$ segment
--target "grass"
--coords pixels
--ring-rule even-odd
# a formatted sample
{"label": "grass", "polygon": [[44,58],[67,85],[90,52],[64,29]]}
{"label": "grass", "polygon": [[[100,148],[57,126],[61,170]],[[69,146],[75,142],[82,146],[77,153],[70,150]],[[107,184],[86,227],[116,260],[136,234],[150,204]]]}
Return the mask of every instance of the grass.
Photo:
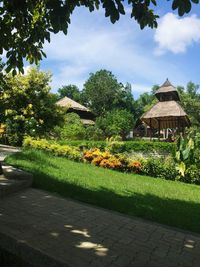
{"label": "grass", "polygon": [[105,208],[117,211],[128,215],[135,216],[192,231],[200,233],[200,186],[187,184],[139,175],[122,173],[93,166],[87,164],[74,162],[60,157],[53,156],[45,152],[29,149],[19,153],[11,155],[6,160],[8,163],[33,173],[34,177],[34,181],[33,186],[47,191],[56,192],[65,197],[69,197]]}

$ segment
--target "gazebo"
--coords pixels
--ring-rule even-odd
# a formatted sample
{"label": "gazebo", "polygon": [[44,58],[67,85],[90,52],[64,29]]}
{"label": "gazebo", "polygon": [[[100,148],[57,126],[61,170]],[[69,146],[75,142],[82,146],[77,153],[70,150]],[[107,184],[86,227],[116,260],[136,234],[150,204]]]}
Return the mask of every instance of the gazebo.
{"label": "gazebo", "polygon": [[178,92],[176,88],[170,83],[168,79],[167,79],[163,85],[155,92],[155,95],[158,100],[158,102],[147,112],[142,115],[141,120],[143,122],[148,125],[151,129],[158,129],[158,134],[160,138],[160,130],[163,129],[175,129],[179,131],[183,131],[185,127],[189,127],[190,125],[190,121],[188,117],[188,116],[183,109],[180,104],[180,100]]}

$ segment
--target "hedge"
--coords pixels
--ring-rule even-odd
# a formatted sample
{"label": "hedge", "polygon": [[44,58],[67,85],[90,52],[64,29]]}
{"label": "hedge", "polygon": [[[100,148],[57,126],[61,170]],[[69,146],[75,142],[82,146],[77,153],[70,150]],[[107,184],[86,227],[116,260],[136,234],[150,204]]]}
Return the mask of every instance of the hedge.
{"label": "hedge", "polygon": [[[160,153],[168,153],[168,154],[172,153],[175,149],[175,143],[164,142],[156,141],[136,140],[132,141],[126,141],[122,142],[123,144],[121,148],[121,152],[136,152],[151,153],[155,152]],[[95,141],[77,140],[71,141],[73,140],[67,141],[58,141],[59,144],[66,145],[75,146],[79,148],[80,149],[90,149],[96,147],[94,148],[104,149],[107,145],[106,141]]]}

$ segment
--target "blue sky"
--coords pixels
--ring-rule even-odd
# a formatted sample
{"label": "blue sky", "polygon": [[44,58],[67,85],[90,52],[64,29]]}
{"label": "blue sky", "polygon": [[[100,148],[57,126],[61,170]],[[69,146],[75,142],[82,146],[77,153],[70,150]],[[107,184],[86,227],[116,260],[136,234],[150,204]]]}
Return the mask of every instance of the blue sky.
{"label": "blue sky", "polygon": [[137,98],[140,93],[148,92],[154,84],[162,84],[167,77],[175,86],[180,85],[185,85],[190,81],[200,84],[200,10],[200,5],[193,6],[192,10],[189,15],[179,18],[176,12],[172,12],[170,6],[172,1],[159,1],[166,3],[158,5],[157,12],[160,16],[159,27],[153,30],[148,28],[141,30],[135,21],[130,18],[130,12],[128,8],[126,16],[122,16],[120,20],[113,25],[108,18],[105,18],[103,10],[97,11],[91,13],[84,8],[77,8],[72,17],[72,22],[69,28],[68,36],[60,33],[52,36],[51,44],[46,43],[44,47],[47,57],[41,63],[41,70],[49,70],[53,73],[52,80],[52,91],[55,93],[60,86],[70,84],[76,84],[81,90],[90,73],[103,68],[112,71],[119,81],[124,83],[128,82],[131,83],[134,97]]}

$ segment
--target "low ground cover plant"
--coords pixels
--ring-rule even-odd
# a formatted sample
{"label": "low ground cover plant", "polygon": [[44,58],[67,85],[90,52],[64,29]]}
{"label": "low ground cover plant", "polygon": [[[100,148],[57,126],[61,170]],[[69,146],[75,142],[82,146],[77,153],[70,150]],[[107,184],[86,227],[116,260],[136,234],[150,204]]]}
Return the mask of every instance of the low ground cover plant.
{"label": "low ground cover plant", "polygon": [[55,143],[48,142],[46,139],[34,139],[30,137],[26,137],[24,140],[23,145],[25,147],[31,147],[37,149],[39,149],[51,152],[55,155],[59,156],[63,156],[69,159],[70,159],[77,161],[81,161],[82,157],[80,153],[80,150],[76,147],[74,147],[66,145],[62,145]]}

